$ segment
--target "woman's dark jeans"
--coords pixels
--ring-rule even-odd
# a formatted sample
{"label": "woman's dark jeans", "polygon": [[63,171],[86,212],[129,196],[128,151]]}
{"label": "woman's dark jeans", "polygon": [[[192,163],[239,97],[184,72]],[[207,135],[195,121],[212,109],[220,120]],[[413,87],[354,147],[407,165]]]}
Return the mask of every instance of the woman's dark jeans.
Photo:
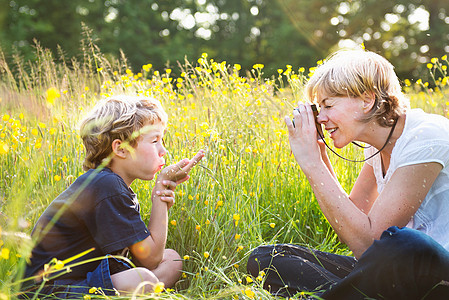
{"label": "woman's dark jeans", "polygon": [[258,276],[260,271],[264,271],[267,275],[263,287],[275,295],[284,296],[292,296],[301,291],[312,292],[325,299],[420,299],[449,299],[449,252],[427,235],[418,231],[407,228],[391,227],[384,231],[380,239],[375,241],[365,252],[358,261],[352,257],[337,255],[308,249],[304,247],[286,244],[262,246],[255,249],[248,259],[247,271],[254,276]]}

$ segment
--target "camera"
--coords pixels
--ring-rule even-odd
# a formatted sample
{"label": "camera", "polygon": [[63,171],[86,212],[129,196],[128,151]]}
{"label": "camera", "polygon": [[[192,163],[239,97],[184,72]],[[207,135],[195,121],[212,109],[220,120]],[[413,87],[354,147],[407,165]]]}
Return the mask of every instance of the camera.
{"label": "camera", "polygon": [[[313,113],[315,121],[316,127],[319,137],[319,138],[323,139],[324,135],[323,136],[322,126],[317,120],[318,110],[316,104],[312,104],[309,106],[311,106]],[[293,118],[292,123],[293,123],[293,127],[295,127],[295,123]],[[299,113],[299,109],[297,108],[294,109],[297,110]]]}

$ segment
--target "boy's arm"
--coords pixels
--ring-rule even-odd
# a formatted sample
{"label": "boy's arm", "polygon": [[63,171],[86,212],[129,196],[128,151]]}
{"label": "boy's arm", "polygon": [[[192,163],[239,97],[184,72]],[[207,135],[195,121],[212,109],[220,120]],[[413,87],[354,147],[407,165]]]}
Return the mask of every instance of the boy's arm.
{"label": "boy's arm", "polygon": [[152,206],[148,227],[151,235],[144,240],[133,244],[130,248],[133,255],[141,265],[151,270],[157,267],[162,260],[167,238],[168,216],[168,209],[173,204],[174,198],[174,190],[176,186],[189,179],[189,171],[203,158],[204,154],[201,150],[195,156],[192,160],[184,159],[177,163],[163,169],[157,179],[151,196]]}

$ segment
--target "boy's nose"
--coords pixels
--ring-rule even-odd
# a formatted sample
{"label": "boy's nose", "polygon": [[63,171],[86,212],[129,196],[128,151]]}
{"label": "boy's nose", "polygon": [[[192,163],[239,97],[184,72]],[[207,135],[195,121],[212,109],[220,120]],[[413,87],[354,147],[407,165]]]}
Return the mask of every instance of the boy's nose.
{"label": "boy's nose", "polygon": [[163,157],[167,152],[166,148],[163,146],[161,146],[161,148],[159,152],[160,157]]}

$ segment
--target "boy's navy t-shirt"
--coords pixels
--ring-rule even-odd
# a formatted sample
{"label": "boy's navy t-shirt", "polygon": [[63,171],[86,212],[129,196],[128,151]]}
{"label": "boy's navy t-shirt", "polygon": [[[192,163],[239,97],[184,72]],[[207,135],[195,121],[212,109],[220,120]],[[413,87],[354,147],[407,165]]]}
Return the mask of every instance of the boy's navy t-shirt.
{"label": "boy's navy t-shirt", "polygon": [[[150,235],[147,227],[141,218],[139,203],[135,194],[125,183],[121,177],[106,167],[99,172],[92,169],[82,175],[66,190],[53,201],[40,217],[33,230],[32,235],[39,242],[34,248],[25,272],[25,278],[38,274],[51,259],[65,260],[94,247],[94,250],[72,262],[70,264],[109,254],[115,254],[139,241],[143,240]],[[57,279],[72,279],[76,280],[86,278],[87,273],[92,271],[99,265],[100,260],[71,268],[71,272],[63,275]],[[48,232],[41,237],[42,233],[46,231],[48,226]],[[58,219],[57,214],[61,214]]]}

